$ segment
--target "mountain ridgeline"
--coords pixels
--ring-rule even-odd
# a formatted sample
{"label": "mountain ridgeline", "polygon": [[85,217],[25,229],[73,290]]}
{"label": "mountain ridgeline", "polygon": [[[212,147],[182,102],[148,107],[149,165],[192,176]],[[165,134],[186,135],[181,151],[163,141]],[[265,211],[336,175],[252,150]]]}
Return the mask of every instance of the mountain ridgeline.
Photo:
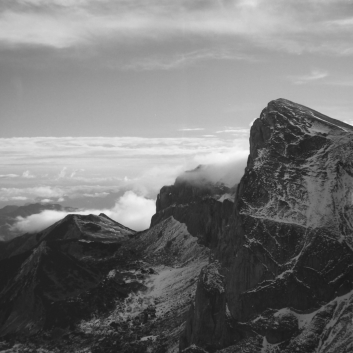
{"label": "mountain ridgeline", "polygon": [[24,235],[2,244],[0,250],[0,345],[10,352],[42,348],[50,352],[104,352],[141,353],[145,352],[224,353],[295,353],[347,353],[353,351],[353,127],[303,106],[283,99],[271,101],[250,129],[250,152],[243,177],[236,183],[229,170],[223,173],[214,166],[201,166],[178,177],[173,185],[163,187],[157,197],[156,214],[152,217],[150,229],[136,233],[102,214],[98,216],[70,215],[40,233]]}

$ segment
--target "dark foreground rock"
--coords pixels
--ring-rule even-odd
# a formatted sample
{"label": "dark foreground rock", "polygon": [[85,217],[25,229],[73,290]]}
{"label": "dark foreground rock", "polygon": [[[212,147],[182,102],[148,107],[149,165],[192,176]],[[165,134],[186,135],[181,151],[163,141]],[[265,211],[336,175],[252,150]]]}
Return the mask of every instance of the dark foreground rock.
{"label": "dark foreground rock", "polygon": [[250,155],[245,173],[239,184],[235,201],[235,211],[230,221],[230,225],[222,234],[213,255],[217,265],[221,286],[216,285],[213,291],[205,290],[203,278],[214,275],[214,265],[210,264],[203,270],[196,293],[195,303],[191,309],[185,331],[180,340],[181,351],[193,343],[210,352],[240,352],[244,350],[252,352],[349,352],[353,346],[352,324],[353,272],[353,127],[295,103],[280,99],[269,103],[252,126],[250,136]]}

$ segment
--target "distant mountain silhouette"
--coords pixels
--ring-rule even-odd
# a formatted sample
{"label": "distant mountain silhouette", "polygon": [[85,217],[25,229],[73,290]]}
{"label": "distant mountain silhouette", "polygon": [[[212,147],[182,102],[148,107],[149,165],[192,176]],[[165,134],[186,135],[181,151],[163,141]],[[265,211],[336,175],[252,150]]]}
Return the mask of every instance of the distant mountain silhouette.
{"label": "distant mountain silhouette", "polygon": [[69,207],[65,207],[59,204],[41,203],[35,203],[33,204],[29,204],[22,206],[8,205],[0,209],[0,240],[4,241],[9,240],[21,234],[18,230],[14,230],[12,227],[17,221],[17,217],[22,217],[24,218],[34,214],[38,214],[46,210],[50,210],[72,212],[76,211],[76,208]]}

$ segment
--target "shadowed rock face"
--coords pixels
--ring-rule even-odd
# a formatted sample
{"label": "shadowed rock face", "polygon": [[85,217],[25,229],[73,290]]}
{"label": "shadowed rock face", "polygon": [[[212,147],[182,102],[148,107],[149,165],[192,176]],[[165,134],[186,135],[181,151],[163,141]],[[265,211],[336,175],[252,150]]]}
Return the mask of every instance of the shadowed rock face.
{"label": "shadowed rock face", "polygon": [[[92,215],[85,216],[77,215],[69,215],[52,226],[37,234],[28,234],[4,243],[3,253],[0,259],[0,335],[15,334],[33,334],[45,328],[70,325],[96,308],[89,300],[94,300],[94,294],[86,295],[85,302],[79,295],[94,290],[102,282],[110,268],[121,260],[114,257],[121,244],[136,232],[120,224],[102,214],[98,216]],[[116,296],[123,295],[120,288],[113,288]],[[78,300],[70,306],[69,301],[73,302],[73,298]],[[100,294],[100,300],[104,300],[104,295]],[[112,303],[104,303],[106,307]]]}
{"label": "shadowed rock face", "polygon": [[207,172],[207,166],[200,166],[194,170],[187,172],[177,178],[174,185],[163,187],[157,197],[156,208],[156,213],[152,218],[151,223],[151,227],[172,216],[174,219],[186,224],[189,232],[194,236],[199,238],[199,242],[211,248],[217,247],[220,235],[228,224],[229,220],[233,213],[234,204],[233,202],[235,194],[236,186],[229,187],[220,182],[216,183],[210,182],[205,176]]}
{"label": "shadowed rock face", "polygon": [[[246,346],[252,352],[270,352],[280,343],[280,352],[310,352],[320,347],[319,352],[332,352],[345,340],[345,348],[353,343],[346,332],[342,332],[342,342],[334,331],[347,324],[352,329],[352,310],[347,309],[348,303],[352,299],[353,291],[353,127],[325,116],[313,110],[285,100],[279,99],[268,104],[251,128],[250,141],[250,153],[245,173],[238,187],[235,203],[235,211],[227,221],[229,224],[218,237],[218,242],[214,252],[223,292],[217,291],[218,285],[213,290],[205,291],[203,278],[212,270],[204,269],[199,281],[194,305],[191,310],[185,331],[179,343],[182,350],[193,343],[211,352],[230,346],[225,352],[239,352]],[[345,308],[345,314],[341,316],[333,314],[338,303]],[[312,317],[303,327],[300,323],[300,318],[311,313]],[[206,323],[212,322],[211,328],[203,330]],[[213,316],[210,321],[210,311],[218,314]]]}

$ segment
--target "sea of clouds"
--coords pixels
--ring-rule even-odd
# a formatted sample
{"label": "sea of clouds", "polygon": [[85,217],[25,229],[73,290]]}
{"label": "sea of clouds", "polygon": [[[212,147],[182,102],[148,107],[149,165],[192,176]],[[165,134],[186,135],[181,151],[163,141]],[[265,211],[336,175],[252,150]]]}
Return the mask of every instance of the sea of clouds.
{"label": "sea of clouds", "polygon": [[[66,207],[75,207],[78,214],[95,214],[104,213],[116,221],[134,230],[142,230],[149,227],[151,218],[155,211],[155,201],[160,188],[174,183],[177,176],[200,165],[209,165],[200,176],[214,182],[221,181],[231,187],[238,182],[243,174],[248,154],[248,136],[242,130],[234,139],[234,132],[238,131],[233,129],[231,138],[212,136],[196,138],[159,138],[153,139],[129,138],[29,138],[0,140],[0,150],[6,152],[3,162],[6,167],[5,172],[1,175],[0,200],[0,207],[12,204],[22,205],[26,203],[58,203]],[[51,225],[66,216],[68,212],[47,210],[40,213],[18,218],[12,229],[17,233],[37,232]]]}

